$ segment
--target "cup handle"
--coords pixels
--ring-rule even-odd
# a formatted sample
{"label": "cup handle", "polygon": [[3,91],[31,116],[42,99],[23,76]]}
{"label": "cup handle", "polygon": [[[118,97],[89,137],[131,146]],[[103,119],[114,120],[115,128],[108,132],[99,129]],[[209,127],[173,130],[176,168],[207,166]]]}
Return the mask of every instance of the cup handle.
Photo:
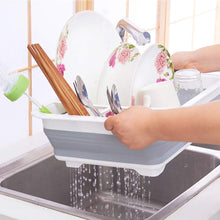
{"label": "cup handle", "polygon": [[143,105],[146,107],[150,107],[151,103],[151,97],[149,95],[145,94],[143,97]]}

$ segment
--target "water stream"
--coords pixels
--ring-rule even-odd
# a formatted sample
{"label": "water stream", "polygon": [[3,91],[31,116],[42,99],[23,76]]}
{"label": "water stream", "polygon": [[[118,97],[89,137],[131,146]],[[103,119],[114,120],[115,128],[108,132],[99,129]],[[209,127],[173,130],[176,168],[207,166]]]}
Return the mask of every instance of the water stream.
{"label": "water stream", "polygon": [[88,211],[117,219],[142,219],[147,217],[154,212],[155,208],[151,203],[151,178],[139,175],[136,171],[128,169],[89,165],[83,165],[79,168],[70,168],[70,204],[71,206],[79,209]]}

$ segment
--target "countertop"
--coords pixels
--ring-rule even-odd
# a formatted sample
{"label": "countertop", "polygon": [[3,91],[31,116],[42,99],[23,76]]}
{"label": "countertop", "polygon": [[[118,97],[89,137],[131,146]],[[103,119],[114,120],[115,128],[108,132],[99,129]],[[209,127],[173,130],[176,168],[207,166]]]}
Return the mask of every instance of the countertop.
{"label": "countertop", "polygon": [[[167,218],[167,220],[196,219],[205,220],[209,219],[214,220],[220,219],[220,195],[220,178],[218,178],[202,191],[188,202]],[[30,220],[30,216],[32,220],[46,219],[61,220],[65,220],[82,219],[70,215],[46,208],[30,203],[9,197],[4,195],[0,195],[0,219],[3,220],[15,219],[24,220]],[[43,133],[39,133],[33,136],[28,137],[14,144],[10,145],[6,147],[0,147],[0,165],[7,163],[11,160],[24,154],[34,149],[43,145],[50,145],[48,139]]]}

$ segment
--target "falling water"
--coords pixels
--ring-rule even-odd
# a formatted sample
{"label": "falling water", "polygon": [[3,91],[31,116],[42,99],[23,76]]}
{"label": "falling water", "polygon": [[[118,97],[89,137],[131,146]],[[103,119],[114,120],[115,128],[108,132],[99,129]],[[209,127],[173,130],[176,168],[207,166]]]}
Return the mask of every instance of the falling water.
{"label": "falling water", "polygon": [[129,192],[129,169],[124,169],[124,194],[125,198],[128,198]]}
{"label": "falling water", "polygon": [[116,182],[116,191],[118,195],[121,195],[122,185],[123,184],[121,178],[121,169],[120,168],[116,168],[117,179]]}
{"label": "falling water", "polygon": [[91,165],[83,165],[79,168],[70,168],[70,203],[72,207],[83,210],[111,217],[115,219],[141,219],[150,215],[144,211],[145,206],[150,203],[152,195],[151,194],[151,178],[142,176],[133,170],[122,168],[116,168]]}
{"label": "falling water", "polygon": [[148,201],[150,204],[151,198],[151,188],[150,190],[151,181],[150,177],[146,177],[149,179],[147,180],[148,188],[147,186],[148,192]]}

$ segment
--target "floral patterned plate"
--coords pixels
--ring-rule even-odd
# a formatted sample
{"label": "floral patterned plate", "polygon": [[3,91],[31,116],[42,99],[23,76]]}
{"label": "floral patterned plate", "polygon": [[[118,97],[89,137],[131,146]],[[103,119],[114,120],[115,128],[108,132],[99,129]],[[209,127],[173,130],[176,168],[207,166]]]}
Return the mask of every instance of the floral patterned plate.
{"label": "floral patterned plate", "polygon": [[100,77],[103,65],[108,57],[110,53],[121,41],[119,36],[113,25],[104,17],[98,13],[91,11],[84,11],[76,14],[68,20],[63,29],[60,36],[57,48],[56,60],[56,64],[59,70],[64,77],[73,89],[73,82],[75,79],[76,75],[80,75],[85,83],[88,90],[89,97],[95,104],[96,98],[98,81]]}
{"label": "floral patterned plate", "polygon": [[104,105],[108,104],[106,92],[107,85],[110,90],[113,84],[116,85],[120,100],[121,106],[128,106],[131,104],[131,100],[133,83],[134,74],[140,59],[140,54],[137,48],[132,44],[126,43],[122,43],[112,52],[104,65],[102,73],[100,79],[98,88],[97,99],[97,104]]}
{"label": "floral patterned plate", "polygon": [[140,104],[135,102],[136,97],[139,90],[144,87],[150,84],[152,84],[156,82],[160,82],[168,80],[172,80],[174,77],[174,73],[173,64],[170,55],[168,51],[163,45],[159,44],[154,44],[145,50],[145,51],[142,55],[136,71],[134,80],[132,96],[132,105],[138,104]]}
{"label": "floral patterned plate", "polygon": [[98,88],[97,99],[97,104],[107,104],[106,89],[107,85],[110,89],[113,83],[116,85],[118,91],[121,104],[125,106],[129,106],[139,104],[135,101],[139,90],[148,85],[154,83],[168,80],[172,80],[174,76],[173,65],[168,51],[163,45],[159,44],[154,44],[147,48],[143,54],[141,55],[135,46],[131,44],[125,43],[117,47],[112,53],[105,64],[103,69]]}

